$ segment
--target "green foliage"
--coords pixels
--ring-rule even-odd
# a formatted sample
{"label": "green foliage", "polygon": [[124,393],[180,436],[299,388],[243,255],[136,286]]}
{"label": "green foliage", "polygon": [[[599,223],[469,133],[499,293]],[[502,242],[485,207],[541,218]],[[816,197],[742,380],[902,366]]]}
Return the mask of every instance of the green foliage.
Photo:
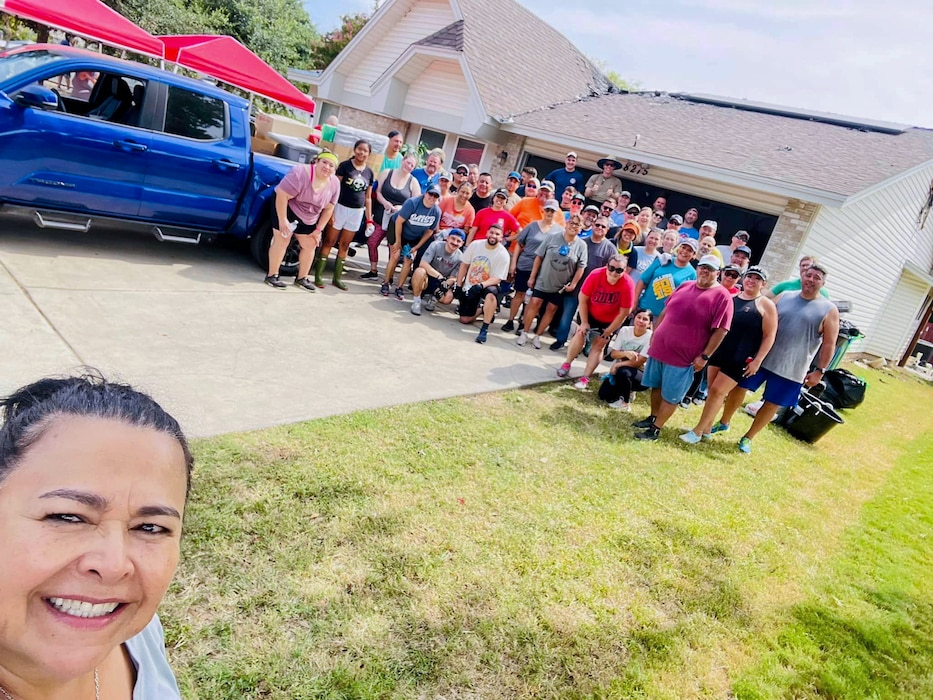
{"label": "green foliage", "polygon": [[312,69],[323,70],[333,61],[340,52],[356,35],[371,17],[371,13],[344,14],[341,18],[341,26],[318,38],[312,43],[310,60]]}
{"label": "green foliage", "polygon": [[636,414],[614,413],[593,396],[560,383],[522,390],[399,406],[196,442],[196,484],[186,514],[183,560],[175,581],[160,610],[170,657],[186,698],[290,700],[317,698],[725,698],[781,700],[792,698],[933,698],[933,547],[933,413],[901,409],[929,404],[930,388],[915,380],[872,372],[869,399],[815,447],[799,443],[775,426],[758,435],[751,458],[738,454],[734,439],[751,421],[737,414],[731,436],[687,448],[676,437],[678,422],[689,426],[700,414],[697,406],[677,415],[659,442],[646,445],[631,440],[631,422],[647,409],[640,395]]}
{"label": "green foliage", "polygon": [[299,0],[194,0],[104,0],[109,5],[152,34],[197,34],[201,33],[222,34],[233,36],[277,70],[284,74],[289,67],[307,67],[311,45],[317,35],[309,16]]}
{"label": "green foliage", "polygon": [[595,67],[602,72],[607,79],[615,86],[621,90],[631,92],[635,92],[644,88],[639,81],[631,80],[622,77],[618,72],[613,69],[609,69],[607,61],[588,57]]}

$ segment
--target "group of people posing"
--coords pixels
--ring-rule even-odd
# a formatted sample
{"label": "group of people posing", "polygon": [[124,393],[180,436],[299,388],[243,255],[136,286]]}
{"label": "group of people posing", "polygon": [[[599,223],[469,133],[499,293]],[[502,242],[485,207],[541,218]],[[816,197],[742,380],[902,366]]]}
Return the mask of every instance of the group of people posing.
{"label": "group of people posing", "polygon": [[[369,247],[370,269],[361,278],[381,280],[380,294],[404,300],[408,281],[414,296],[410,309],[415,316],[456,301],[461,324],[482,320],[475,342],[486,343],[497,312],[509,309],[502,331],[517,333],[516,345],[540,349],[546,332],[556,336],[549,349],[567,353],[557,375],[567,377],[577,356],[586,354],[585,368],[573,386],[585,391],[604,356],[612,364],[600,387],[600,396],[616,408],[627,410],[633,390],[651,389],[651,415],[635,424],[637,439],[654,440],[680,403],[700,386],[708,395],[699,424],[680,438],[691,444],[726,431],[747,390],[765,385],[764,405],[738,446],[743,453],[751,452],[751,441],[781,407],[795,405],[802,387],[818,383],[834,353],[839,313],[823,291],[827,270],[809,256],[801,261],[801,279],[780,284],[775,302],[766,291],[768,272],[750,264],[749,233],[739,230],[727,244],[716,244],[717,221],[699,221],[697,209],[667,216],[665,196],[657,197],[650,208],[637,205],[614,173],[622,164],[610,157],[597,161],[602,172],[583,181],[576,172],[576,153],[568,153],[565,165],[540,181],[533,167],[510,173],[501,188],[494,188],[491,174],[461,163],[451,173],[443,169],[445,154],[440,148],[429,152],[421,169],[413,152],[403,153],[401,135],[393,131],[378,179],[367,165],[371,148],[365,140],[357,142],[348,161],[324,151],[313,164],[296,166],[277,186],[267,285],[285,288],[277,272],[293,235],[300,245],[297,286],[311,291],[324,286],[323,273],[332,247],[338,246],[333,283],[343,290],[344,262],[356,236]],[[383,275],[378,270],[379,246],[386,239],[390,255]],[[810,363],[819,349],[814,371]]]}

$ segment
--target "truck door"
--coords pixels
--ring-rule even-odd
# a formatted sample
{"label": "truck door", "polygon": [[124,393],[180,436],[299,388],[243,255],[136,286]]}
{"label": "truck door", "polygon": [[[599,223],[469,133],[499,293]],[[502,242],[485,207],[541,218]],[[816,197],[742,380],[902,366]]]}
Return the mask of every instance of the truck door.
{"label": "truck door", "polygon": [[245,127],[234,128],[227,102],[213,95],[196,92],[187,88],[167,84],[160,86],[164,96],[164,124],[153,132],[143,189],[140,213],[144,217],[158,222],[177,225],[198,230],[223,230],[234,216],[250,170],[250,148]]}

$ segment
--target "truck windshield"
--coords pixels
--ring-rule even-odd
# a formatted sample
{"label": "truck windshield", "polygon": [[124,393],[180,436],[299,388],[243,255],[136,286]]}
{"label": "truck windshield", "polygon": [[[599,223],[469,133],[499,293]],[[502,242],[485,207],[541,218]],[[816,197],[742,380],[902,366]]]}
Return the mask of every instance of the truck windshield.
{"label": "truck windshield", "polygon": [[6,55],[0,55],[0,84],[4,83],[10,79],[37,67],[62,60],[62,56],[47,50],[35,50],[11,53]]}

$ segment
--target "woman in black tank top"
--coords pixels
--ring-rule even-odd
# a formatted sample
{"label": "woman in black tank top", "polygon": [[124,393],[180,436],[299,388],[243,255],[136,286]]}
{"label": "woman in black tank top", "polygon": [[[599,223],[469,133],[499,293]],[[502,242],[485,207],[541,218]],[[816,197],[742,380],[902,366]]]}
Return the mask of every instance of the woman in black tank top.
{"label": "woman in black tank top", "polygon": [[375,229],[367,241],[370,263],[370,271],[361,276],[365,279],[374,279],[378,277],[378,246],[386,236],[389,218],[409,197],[421,195],[420,184],[410,175],[418,162],[414,154],[407,154],[402,160],[401,167],[397,170],[384,171],[380,174],[374,195],[373,214]]}
{"label": "woman in black tank top", "polygon": [[[773,302],[761,294],[767,274],[758,266],[749,268],[744,278],[742,291],[733,298],[734,308],[733,319],[729,331],[709,362],[708,369],[709,394],[699,421],[692,431],[682,434],[681,439],[689,443],[699,442],[703,436],[728,430],[730,425],[719,422],[714,425],[714,419],[729,394],[729,407],[735,400],[731,393],[741,380],[756,373],[773,344],[777,328],[777,313]],[[739,404],[744,396],[744,390],[736,393]],[[734,406],[730,412],[727,407],[726,415],[732,416]]]}

